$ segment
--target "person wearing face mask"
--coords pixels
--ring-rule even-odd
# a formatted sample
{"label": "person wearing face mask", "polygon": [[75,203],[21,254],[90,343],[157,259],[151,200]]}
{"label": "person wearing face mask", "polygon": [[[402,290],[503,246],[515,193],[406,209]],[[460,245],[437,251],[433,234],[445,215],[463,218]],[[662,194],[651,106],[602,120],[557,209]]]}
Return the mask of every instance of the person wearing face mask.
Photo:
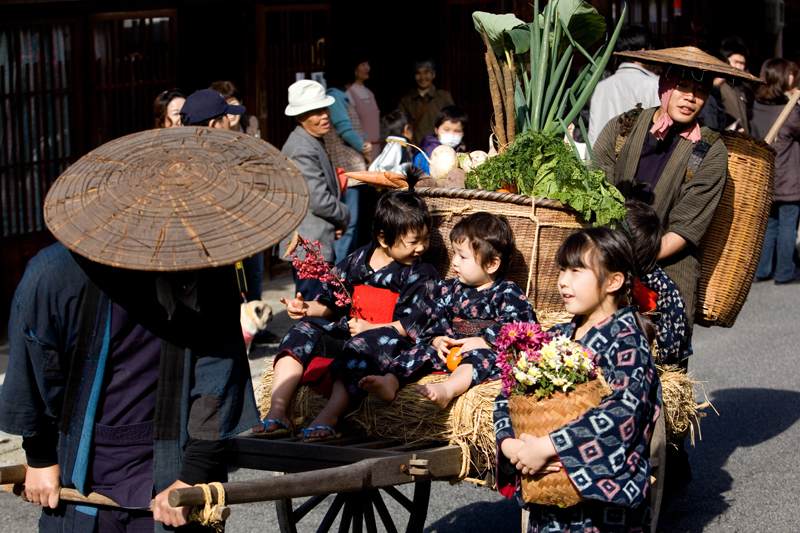
{"label": "person wearing face mask", "polygon": [[[456,106],[447,106],[440,111],[436,118],[434,130],[434,135],[428,135],[424,137],[420,143],[419,147],[429,158],[435,148],[441,145],[449,146],[458,152],[467,152],[461,142],[463,138],[468,118],[465,112]],[[422,153],[418,153],[414,159],[414,165],[422,169],[425,173],[429,173],[429,164],[428,160]]]}

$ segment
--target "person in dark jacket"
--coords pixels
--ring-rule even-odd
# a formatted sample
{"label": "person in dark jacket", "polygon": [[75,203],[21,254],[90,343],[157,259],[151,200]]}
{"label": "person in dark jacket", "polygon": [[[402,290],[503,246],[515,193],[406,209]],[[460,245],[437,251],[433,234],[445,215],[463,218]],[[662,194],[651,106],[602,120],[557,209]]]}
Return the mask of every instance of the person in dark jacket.
{"label": "person in dark jacket", "polygon": [[[761,254],[755,276],[759,281],[774,278],[776,284],[790,283],[796,280],[793,256],[797,234],[797,226],[800,215],[800,109],[795,105],[779,132],[776,139],[772,145],[776,152],[773,200]],[[787,93],[793,90],[800,70],[795,63],[781,58],[772,58],[763,63],[760,76],[768,82],[757,90],[750,133],[761,139],[765,138],[788,101]]]}

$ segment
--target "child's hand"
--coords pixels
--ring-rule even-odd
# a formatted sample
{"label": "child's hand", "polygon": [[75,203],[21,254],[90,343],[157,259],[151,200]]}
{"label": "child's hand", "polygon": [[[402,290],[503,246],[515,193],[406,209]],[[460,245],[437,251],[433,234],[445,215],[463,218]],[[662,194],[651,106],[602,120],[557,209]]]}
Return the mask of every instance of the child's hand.
{"label": "child's hand", "polygon": [[370,323],[363,318],[358,320],[354,317],[349,320],[348,323],[350,331],[351,336],[354,336],[365,331],[381,326],[379,325],[375,325]]}
{"label": "child's hand", "polygon": [[501,443],[501,451],[506,458],[511,459],[515,457],[524,444],[522,440],[515,438],[505,438]]}
{"label": "child's hand", "polygon": [[472,350],[483,349],[492,349],[485,341],[485,340],[479,337],[468,337],[470,338],[458,339],[452,339],[452,346],[461,346],[461,352],[465,353]]}
{"label": "child's hand", "polygon": [[298,292],[295,299],[291,300],[287,300],[282,297],[280,299],[281,303],[286,304],[287,312],[290,318],[297,320],[304,318],[308,312],[309,306],[304,301],[302,294]]}
{"label": "child's hand", "polygon": [[455,346],[454,339],[444,336],[440,336],[434,338],[430,344],[437,348],[437,354],[444,363],[446,363],[449,350],[452,346]]}
{"label": "child's hand", "polygon": [[513,457],[509,458],[512,464],[523,474],[530,474],[556,472],[562,467],[549,436],[540,437],[536,437],[526,434],[522,434],[519,439],[524,443]]}

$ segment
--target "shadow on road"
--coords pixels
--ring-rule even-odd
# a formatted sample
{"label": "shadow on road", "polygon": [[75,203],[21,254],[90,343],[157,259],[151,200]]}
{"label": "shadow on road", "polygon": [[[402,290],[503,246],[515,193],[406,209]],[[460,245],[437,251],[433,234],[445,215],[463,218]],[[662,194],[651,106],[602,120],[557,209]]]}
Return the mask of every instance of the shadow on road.
{"label": "shadow on road", "polygon": [[800,411],[789,406],[796,406],[800,400],[800,392],[759,388],[738,388],[713,391],[710,399],[720,416],[709,409],[707,418],[701,421],[702,441],[697,442],[696,448],[688,447],[692,466],[693,482],[671,505],[666,512],[666,532],[700,532],[709,523],[723,514],[730,506],[725,495],[732,487],[732,477],[725,468],[729,457],[739,448],[753,447],[776,437],[792,426],[800,417]]}
{"label": "shadow on road", "polygon": [[521,516],[521,510],[515,500],[502,500],[493,502],[483,502],[473,503],[457,509],[430,524],[424,529],[424,533],[470,533],[503,532],[516,533],[520,532]]}

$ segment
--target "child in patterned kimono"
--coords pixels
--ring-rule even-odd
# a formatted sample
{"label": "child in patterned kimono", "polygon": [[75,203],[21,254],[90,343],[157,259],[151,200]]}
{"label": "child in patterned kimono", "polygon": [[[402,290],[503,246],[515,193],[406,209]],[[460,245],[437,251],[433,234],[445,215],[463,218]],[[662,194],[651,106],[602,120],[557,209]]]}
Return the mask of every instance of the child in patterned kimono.
{"label": "child in patterned kimono", "polygon": [[463,219],[452,228],[450,237],[454,252],[452,264],[457,277],[439,283],[431,307],[425,311],[430,318],[430,325],[419,337],[415,346],[402,354],[389,365],[386,374],[364,377],[359,384],[362,388],[386,401],[392,401],[399,388],[433,371],[448,371],[446,364],[448,352],[455,347],[460,347],[461,362],[448,379],[441,383],[417,386],[417,390],[441,408],[445,408],[453,398],[465,392],[471,387],[488,380],[499,378],[499,370],[495,364],[494,340],[505,323],[517,321],[534,322],[536,318],[533,308],[523,292],[513,282],[502,277],[516,249],[514,235],[505,217],[480,211]]}
{"label": "child in patterned kimono", "polygon": [[[373,243],[359,249],[337,265],[336,270],[354,300],[352,306],[340,307],[336,305],[335,286],[323,283],[323,291],[316,301],[305,302],[300,293],[292,301],[281,298],[291,318],[300,320],[287,334],[282,341],[275,359],[270,408],[261,426],[254,428],[255,432],[284,433],[290,431],[287,411],[295,391],[301,383],[312,382],[326,375],[328,362],[344,350],[369,353],[375,361],[388,363],[402,351],[409,347],[421,329],[416,324],[427,305],[439,276],[432,266],[419,260],[428,247],[431,218],[426,204],[422,198],[409,191],[391,191],[382,196],[377,204],[373,222]],[[320,438],[332,436],[339,416],[349,404],[349,396],[341,381],[335,381],[331,390],[328,406],[300,436],[304,438]],[[330,319],[329,323],[322,325],[313,318]]]}
{"label": "child in patterned kimono", "polygon": [[664,365],[680,365],[692,355],[691,339],[687,332],[685,303],[677,287],[663,269],[657,265],[663,231],[660,219],[653,208],[641,200],[627,200],[626,205],[626,218],[636,259],[635,271],[637,279],[634,288],[634,296],[641,312],[650,315],[655,324],[657,345],[660,359]]}
{"label": "child in patterned kimono", "polygon": [[[634,276],[633,252],[628,236],[621,231],[604,228],[589,228],[573,234],[563,242],[555,258],[560,269],[559,288],[568,312],[575,314],[573,322],[555,325],[549,332],[573,339],[596,354],[596,360],[613,392],[596,407],[547,436],[535,437],[525,434],[516,437],[511,424],[508,408],[508,398],[502,392],[495,402],[494,422],[498,453],[498,490],[508,497],[516,494],[519,503],[530,510],[530,533],[584,532],[625,533],[650,532],[649,462],[648,441],[661,408],[661,387],[649,347],[648,335],[654,335],[652,323],[633,306],[620,307],[624,297],[632,299]],[[564,468],[577,489],[586,500],[572,507],[544,506],[524,503],[521,495],[519,474],[546,474]]]}

